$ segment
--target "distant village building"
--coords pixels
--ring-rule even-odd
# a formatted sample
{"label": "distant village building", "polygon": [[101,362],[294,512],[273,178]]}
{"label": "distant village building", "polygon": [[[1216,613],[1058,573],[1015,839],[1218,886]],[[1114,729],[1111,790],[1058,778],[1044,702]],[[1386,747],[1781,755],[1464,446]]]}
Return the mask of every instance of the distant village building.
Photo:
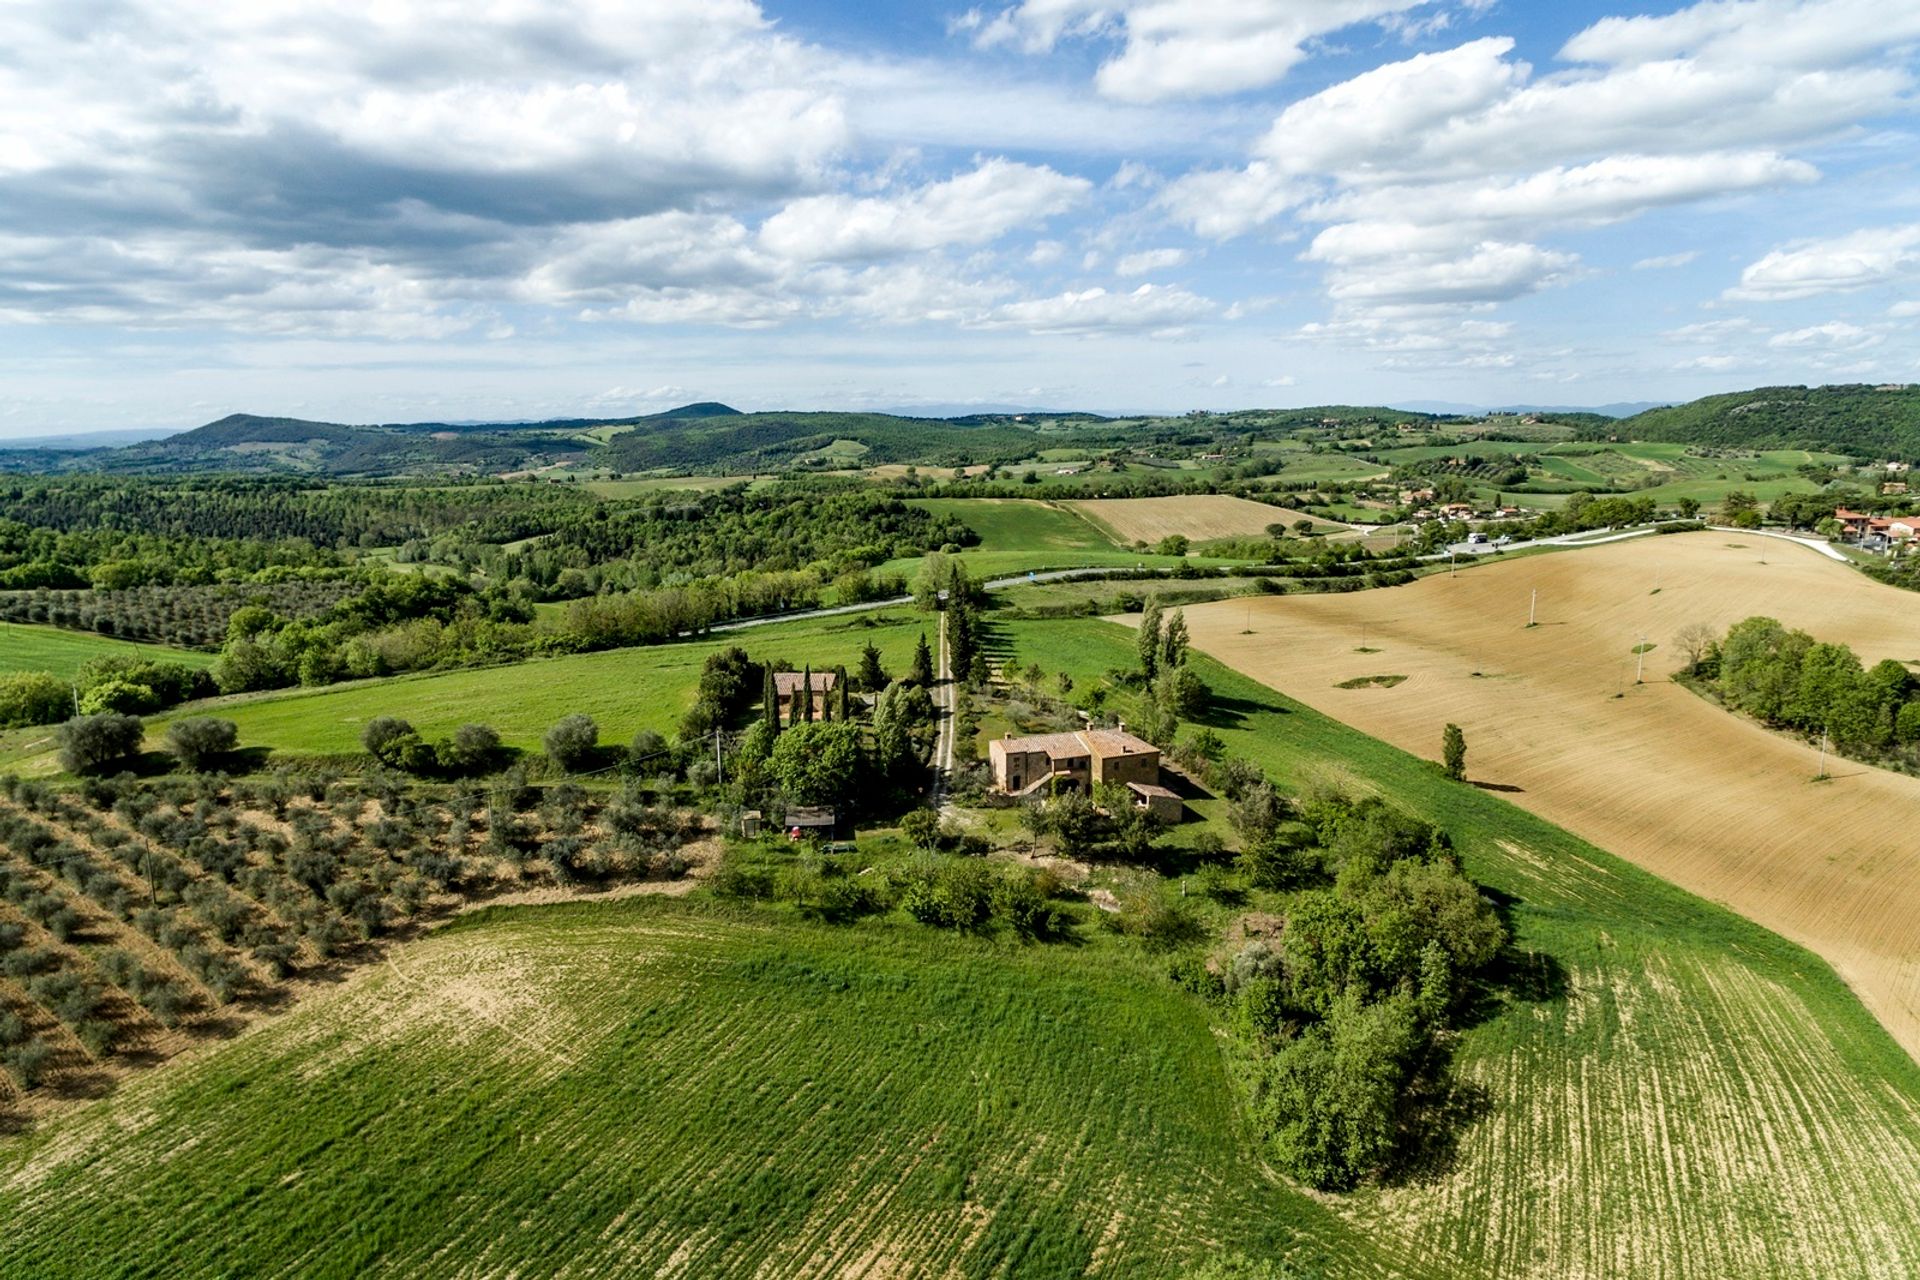
{"label": "distant village building", "polygon": [[994,784],[999,791],[1012,796],[1028,796],[1057,788],[1089,792],[1103,784],[1158,786],[1160,778],[1161,750],[1122,728],[1113,730],[1098,729],[997,739],[990,744],[989,757]]}
{"label": "distant village building", "polygon": [[1863,549],[1878,551],[1897,550],[1901,544],[1912,544],[1920,534],[1920,516],[1891,517],[1875,515],[1838,508],[1833,517],[1841,526],[1840,540],[1860,545]]}

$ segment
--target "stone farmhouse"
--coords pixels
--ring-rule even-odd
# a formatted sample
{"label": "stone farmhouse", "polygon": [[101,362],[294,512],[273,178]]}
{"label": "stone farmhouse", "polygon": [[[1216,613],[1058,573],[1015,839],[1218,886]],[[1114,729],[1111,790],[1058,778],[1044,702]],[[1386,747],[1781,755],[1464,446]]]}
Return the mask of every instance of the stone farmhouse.
{"label": "stone farmhouse", "polygon": [[1184,806],[1178,795],[1160,783],[1161,750],[1122,728],[999,738],[990,744],[989,760],[995,788],[1005,795],[1022,798],[1069,789],[1089,793],[1107,783],[1122,785],[1133,795],[1135,804],[1165,822],[1178,822]]}

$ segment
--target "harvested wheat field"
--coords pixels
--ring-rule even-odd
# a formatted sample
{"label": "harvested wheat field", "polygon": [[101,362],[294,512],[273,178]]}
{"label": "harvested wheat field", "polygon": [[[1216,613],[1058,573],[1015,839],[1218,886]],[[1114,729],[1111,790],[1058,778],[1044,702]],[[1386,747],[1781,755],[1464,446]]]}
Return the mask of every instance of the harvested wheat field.
{"label": "harvested wheat field", "polygon": [[1227,495],[1185,495],[1165,497],[1077,500],[1062,503],[1104,527],[1121,543],[1153,542],[1176,534],[1197,541],[1220,538],[1264,536],[1269,526],[1309,519],[1319,527],[1339,530],[1343,526],[1320,520],[1303,512]]}
{"label": "harvested wheat field", "polygon": [[[1644,539],[1488,565],[1391,590],[1198,606],[1185,611],[1196,647],[1330,715],[1412,752],[1436,758],[1444,723],[1458,722],[1468,738],[1468,776],[1521,806],[1706,898],[1720,902],[1824,956],[1907,1051],[1920,1058],[1920,845],[1912,820],[1920,811],[1920,780],[1840,759],[1819,784],[1817,751],[1712,705],[1666,677],[1683,663],[1672,638],[1686,625],[1702,621],[1719,631],[1747,616],[1765,614],[1824,639],[1849,643],[1865,662],[1920,659],[1920,601],[1804,548],[1768,539],[1704,533]],[[1408,677],[1393,687],[1340,685],[1383,673]],[[1635,648],[1647,640],[1645,684],[1634,685]],[[1526,628],[1530,592],[1538,588],[1540,626]]]}

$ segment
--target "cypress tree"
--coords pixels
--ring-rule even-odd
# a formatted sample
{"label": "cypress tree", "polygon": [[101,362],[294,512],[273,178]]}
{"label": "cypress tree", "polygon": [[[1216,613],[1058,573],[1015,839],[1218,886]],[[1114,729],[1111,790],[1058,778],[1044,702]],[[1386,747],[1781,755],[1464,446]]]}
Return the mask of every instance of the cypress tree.
{"label": "cypress tree", "polygon": [[869,692],[878,693],[884,689],[888,681],[877,647],[869,639],[862,652],[859,673],[860,682],[863,688]]}
{"label": "cypress tree", "polygon": [[1150,683],[1157,673],[1162,639],[1162,610],[1157,597],[1150,597],[1146,603],[1137,636],[1138,656],[1143,674]]}
{"label": "cypress tree", "polygon": [[781,719],[774,668],[769,664],[763,668],[763,717],[771,732],[777,735],[781,728]]}
{"label": "cypress tree", "polygon": [[801,695],[802,723],[811,723],[814,718],[814,700],[810,664],[803,668],[801,687]]}
{"label": "cypress tree", "polygon": [[1186,659],[1189,646],[1189,637],[1182,610],[1175,610],[1167,620],[1160,642],[1159,670],[1169,671],[1181,665]]}
{"label": "cypress tree", "polygon": [[837,701],[835,719],[844,722],[850,719],[849,710],[849,686],[846,668],[842,665],[838,665],[834,668],[835,682],[831,700]]}
{"label": "cypress tree", "polygon": [[934,682],[933,661],[929,645],[924,630],[919,636],[907,680],[912,683],[924,688],[930,688]]}

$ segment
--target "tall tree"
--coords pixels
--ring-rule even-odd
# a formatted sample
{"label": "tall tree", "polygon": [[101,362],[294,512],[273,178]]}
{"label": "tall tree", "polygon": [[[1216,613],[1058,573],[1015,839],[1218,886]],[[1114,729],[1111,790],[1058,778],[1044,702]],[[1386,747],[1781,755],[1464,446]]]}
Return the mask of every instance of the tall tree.
{"label": "tall tree", "polygon": [[801,686],[801,723],[811,723],[814,719],[814,697],[810,664],[803,667]]}
{"label": "tall tree", "polygon": [[930,688],[934,681],[933,659],[924,629],[918,638],[912,662],[907,679],[912,683],[924,688]]}
{"label": "tall tree", "polygon": [[1448,777],[1457,780],[1465,780],[1466,744],[1463,732],[1457,724],[1447,723],[1443,733],[1443,764]]}
{"label": "tall tree", "polygon": [[1186,659],[1189,646],[1189,636],[1183,612],[1176,609],[1167,620],[1160,640],[1159,651],[1159,669],[1165,671],[1181,666]]}
{"label": "tall tree", "polygon": [[1162,638],[1162,609],[1157,597],[1151,597],[1146,601],[1137,635],[1137,652],[1142,672],[1150,682],[1158,672]]}
{"label": "tall tree", "polygon": [[835,681],[831,697],[837,703],[834,719],[842,721],[850,720],[849,705],[849,687],[848,674],[844,665],[837,665],[834,669]]}
{"label": "tall tree", "polygon": [[859,671],[860,684],[865,691],[877,694],[885,688],[888,682],[888,676],[882,664],[880,652],[870,639],[862,650]]}
{"label": "tall tree", "polygon": [[769,663],[763,667],[763,719],[771,734],[777,735],[781,726],[781,718],[776,679],[773,664]]}
{"label": "tall tree", "polygon": [[972,679],[976,649],[976,639],[972,607],[957,597],[950,599],[946,615],[948,660],[950,669],[955,679],[964,681]]}

